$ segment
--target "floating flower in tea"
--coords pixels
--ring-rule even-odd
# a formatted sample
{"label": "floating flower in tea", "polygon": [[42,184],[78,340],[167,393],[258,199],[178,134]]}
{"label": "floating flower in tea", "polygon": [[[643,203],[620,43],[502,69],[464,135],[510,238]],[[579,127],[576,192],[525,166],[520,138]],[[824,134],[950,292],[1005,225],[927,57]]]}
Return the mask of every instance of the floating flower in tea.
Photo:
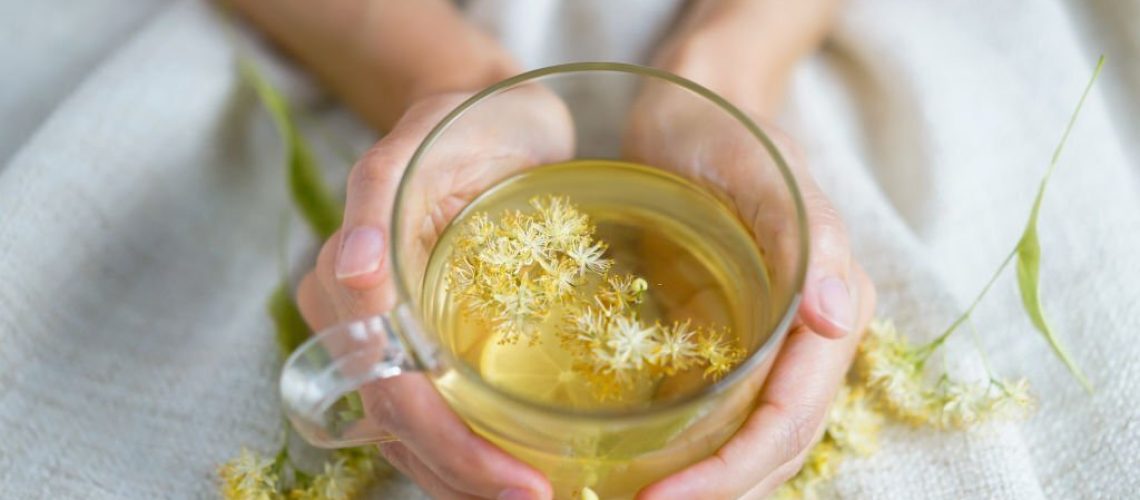
{"label": "floating flower in tea", "polygon": [[703,367],[706,377],[718,378],[729,372],[745,355],[725,327],[693,327],[691,320],[666,324],[645,322],[636,311],[649,287],[645,279],[629,274],[613,273],[614,262],[605,257],[606,243],[595,239],[591,220],[564,197],[548,196],[531,199],[532,212],[506,211],[494,222],[484,213],[473,214],[464,223],[448,266],[447,282],[469,316],[482,321],[504,344],[537,343],[543,328],[555,328],[562,347],[575,357],[575,369],[593,384],[598,399],[621,397],[621,387],[640,377],[670,375],[695,367]]}

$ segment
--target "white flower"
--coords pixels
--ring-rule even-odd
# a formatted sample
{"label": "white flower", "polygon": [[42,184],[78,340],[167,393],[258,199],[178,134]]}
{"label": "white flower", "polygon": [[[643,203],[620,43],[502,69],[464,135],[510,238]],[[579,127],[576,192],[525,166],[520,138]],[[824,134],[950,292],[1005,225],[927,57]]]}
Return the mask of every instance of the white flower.
{"label": "white flower", "polygon": [[580,213],[563,198],[557,197],[548,197],[544,199],[532,199],[530,204],[538,210],[543,233],[547,236],[554,247],[561,250],[566,250],[577,240],[591,231],[588,217]]}
{"label": "white flower", "polygon": [[995,418],[1012,419],[1024,418],[1033,409],[1035,402],[1029,390],[1029,383],[1024,377],[1013,382],[995,381],[995,390],[1001,392],[990,405],[990,410]]}
{"label": "white flower", "polygon": [[469,218],[465,223],[464,228],[464,237],[459,240],[472,247],[478,247],[486,243],[493,235],[496,227],[485,213],[476,213]]}
{"label": "white flower", "polygon": [[634,315],[615,316],[610,324],[609,339],[606,344],[613,352],[617,359],[621,359],[623,365],[631,366],[636,370],[640,370],[655,354],[658,349],[658,343],[654,338],[658,328],[654,325],[647,326],[638,321]]}
{"label": "white flower", "polygon": [[580,283],[580,279],[575,265],[568,259],[563,258],[552,262],[552,264],[542,264],[547,274],[542,279],[546,289],[546,292],[555,298],[562,299],[571,295]]}
{"label": "white flower", "polygon": [[550,243],[552,238],[546,234],[542,226],[535,223],[528,223],[518,227],[514,234],[516,254],[520,264],[529,265],[536,262],[543,263],[547,262],[551,255]]}
{"label": "white flower", "polygon": [[600,339],[606,334],[608,326],[608,320],[601,312],[587,305],[582,311],[575,315],[574,322],[577,332],[577,339],[591,346],[598,344]]}
{"label": "white flower", "polygon": [[583,275],[589,272],[599,274],[605,273],[612,266],[612,261],[603,258],[605,248],[604,244],[599,242],[590,245],[591,241],[586,238],[580,238],[567,250],[566,254],[574,263],[578,268],[579,274]]}
{"label": "white flower", "polygon": [[337,500],[348,500],[354,496],[358,487],[355,473],[347,467],[343,458],[339,458],[331,463],[325,463],[323,473],[314,477],[312,483],[307,490],[298,495],[303,498]]}
{"label": "white flower", "polygon": [[689,321],[673,323],[672,328],[661,328],[661,339],[656,356],[655,363],[665,368],[666,373],[672,373],[686,369],[694,363],[697,355],[696,346],[694,339],[695,332],[690,326]]}
{"label": "white flower", "polygon": [[500,236],[490,241],[479,254],[483,261],[489,265],[499,268],[514,270],[521,267],[519,248],[511,238]]}
{"label": "white flower", "polygon": [[949,382],[945,384],[940,395],[941,403],[939,409],[939,426],[944,428],[955,427],[966,427],[978,421],[981,413],[985,411],[988,387],[966,383]]}
{"label": "white flower", "polygon": [[876,322],[869,328],[867,337],[860,346],[861,359],[867,386],[878,394],[884,404],[903,420],[915,423],[924,423],[931,417],[929,392],[924,386],[919,368],[920,360],[916,358],[906,340],[898,336],[893,324]]}
{"label": "white flower", "polygon": [[859,455],[867,455],[873,452],[877,447],[877,441],[882,419],[881,415],[872,409],[866,397],[865,391],[861,388],[852,389],[851,385],[843,384],[827,416],[826,427],[827,436],[834,441],[841,450],[850,450]]}
{"label": "white flower", "polygon": [[537,327],[534,321],[540,307],[540,298],[535,289],[530,286],[525,279],[511,290],[507,290],[503,293],[498,293],[493,296],[498,306],[499,315],[496,319],[503,334],[501,341],[507,343],[512,343],[520,337],[530,337]]}
{"label": "white flower", "polygon": [[273,470],[273,460],[261,456],[243,447],[238,457],[222,465],[218,472],[222,480],[222,493],[225,498],[232,499],[266,500],[280,498],[281,496],[277,489],[277,476]]}
{"label": "white flower", "polygon": [[634,365],[627,355],[621,354],[604,344],[596,344],[590,351],[591,359],[594,371],[612,376],[618,376],[624,373],[628,370],[634,370]]}
{"label": "white flower", "polygon": [[917,425],[929,425],[940,428],[963,428],[991,418],[1012,418],[1023,416],[1033,404],[1025,380],[1010,383],[994,380],[978,383],[959,382],[943,378],[935,385],[924,384],[922,351],[913,349],[905,339],[899,336],[891,323],[872,323],[867,337],[860,346],[860,362],[867,386],[895,418]]}
{"label": "white flower", "polygon": [[459,293],[463,293],[475,287],[477,283],[476,276],[477,274],[475,265],[470,258],[465,257],[455,259],[451,271],[446,277],[448,284],[452,286],[455,291]]}

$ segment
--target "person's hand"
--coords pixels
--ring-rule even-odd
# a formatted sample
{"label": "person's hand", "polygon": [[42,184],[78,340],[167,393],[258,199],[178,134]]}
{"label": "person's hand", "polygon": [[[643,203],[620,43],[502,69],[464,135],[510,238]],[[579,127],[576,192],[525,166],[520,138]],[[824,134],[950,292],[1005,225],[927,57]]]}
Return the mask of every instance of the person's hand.
{"label": "person's hand", "polygon": [[[389,134],[368,151],[349,175],[344,227],[324,244],[315,269],[302,279],[297,293],[299,306],[307,322],[315,331],[335,323],[388,311],[394,306],[395,296],[393,268],[386,258],[391,240],[389,229],[397,186],[414,150],[434,125],[467,96],[463,94],[446,94],[422,100],[410,107]],[[474,197],[507,174],[538,164],[566,160],[573,152],[573,128],[563,102],[545,90],[521,88],[499,95],[492,103],[470,111],[461,119],[469,124],[436,145],[424,168],[431,178],[409,184],[408,202],[401,207],[401,224],[416,230],[412,244],[401,245],[401,252],[422,252],[425,257],[448,222]],[[411,373],[373,383],[360,390],[367,418],[400,440],[379,445],[385,459],[436,498],[550,498],[552,489],[541,473],[510,456],[471,431],[446,404],[425,374]]]}
{"label": "person's hand", "polygon": [[[789,165],[803,198],[807,213],[810,243],[808,270],[797,318],[780,349],[758,397],[757,407],[736,434],[712,456],[642,489],[639,499],[689,498],[763,498],[798,471],[811,448],[822,432],[826,413],[854,357],[861,334],[873,314],[876,296],[872,283],[851,255],[843,222],[809,172],[803,153],[792,140],[768,124],[761,124]],[[755,138],[711,105],[673,88],[647,85],[634,108],[624,144],[626,155],[635,161],[672,170],[722,196],[752,232],[773,273],[774,282],[789,276],[795,260],[794,213],[781,175]]]}

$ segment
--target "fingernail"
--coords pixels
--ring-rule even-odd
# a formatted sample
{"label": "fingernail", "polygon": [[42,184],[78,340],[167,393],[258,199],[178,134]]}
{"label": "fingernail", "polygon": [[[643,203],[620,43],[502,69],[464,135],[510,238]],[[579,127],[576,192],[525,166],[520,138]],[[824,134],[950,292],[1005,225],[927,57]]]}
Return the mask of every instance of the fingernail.
{"label": "fingernail", "polygon": [[819,297],[821,313],[826,320],[845,332],[849,332],[853,325],[854,307],[850,292],[845,282],[835,277],[827,277],[820,282],[819,289]]}
{"label": "fingernail", "polygon": [[350,231],[344,238],[341,245],[335,266],[335,274],[338,279],[347,278],[369,273],[378,270],[382,262],[384,246],[384,239],[382,234],[378,229],[368,226],[358,226]]}
{"label": "fingernail", "polygon": [[537,497],[528,490],[519,488],[510,488],[502,491],[498,496],[498,500],[531,500]]}

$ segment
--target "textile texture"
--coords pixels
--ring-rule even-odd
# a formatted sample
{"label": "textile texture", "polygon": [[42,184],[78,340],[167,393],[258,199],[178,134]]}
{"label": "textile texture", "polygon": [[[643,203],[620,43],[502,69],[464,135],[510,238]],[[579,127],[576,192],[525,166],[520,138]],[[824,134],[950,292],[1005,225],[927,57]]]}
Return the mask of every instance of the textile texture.
{"label": "textile texture", "polygon": [[[230,34],[224,19],[206,1],[89,1],[62,9],[57,2],[8,2],[0,6],[0,118],[0,490],[5,498],[196,498],[216,495],[215,468],[245,446],[272,454],[283,427],[274,384],[279,361],[264,303],[280,276],[282,241],[294,276],[311,262],[314,243],[290,211],[282,168],[283,152],[272,123],[237,75],[235,47],[243,44],[302,113],[305,132],[317,138],[330,182],[340,186],[348,166],[336,150],[362,151],[377,137],[290,63],[243,27]],[[1140,185],[1140,0],[957,2],[866,0],[848,3],[832,38],[798,71],[780,124],[802,144],[813,170],[848,222],[852,246],[880,290],[879,312],[915,340],[932,338],[967,305],[1016,242],[1052,152],[1100,52],[1111,58],[1068,143],[1041,210],[1043,301],[1055,330],[1097,388],[1083,392],[1025,318],[1011,268],[979,308],[973,321],[992,370],[1005,377],[1027,376],[1040,402],[1037,412],[1025,422],[991,424],[963,433],[888,427],[878,454],[845,463],[833,491],[842,498],[1130,498],[1140,491],[1140,424]],[[467,1],[468,15],[514,50],[528,67],[575,59],[642,60],[676,14],[672,2],[626,2],[616,23],[601,1],[511,2]],[[972,337],[964,332],[949,343],[944,361],[956,375],[977,376],[983,367]],[[416,498],[422,493],[398,478],[374,493],[381,498]]]}

